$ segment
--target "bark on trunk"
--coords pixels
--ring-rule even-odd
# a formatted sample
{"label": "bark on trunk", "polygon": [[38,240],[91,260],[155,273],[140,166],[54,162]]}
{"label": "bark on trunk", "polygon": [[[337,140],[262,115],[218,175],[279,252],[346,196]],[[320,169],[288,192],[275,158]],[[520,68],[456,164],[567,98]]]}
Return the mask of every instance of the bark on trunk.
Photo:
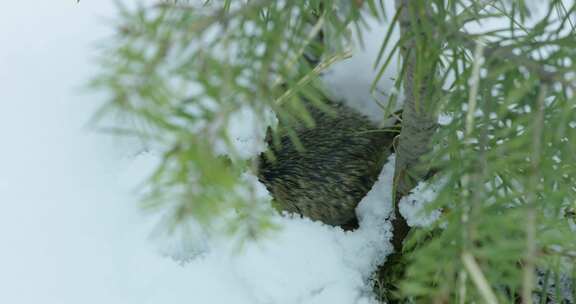
{"label": "bark on trunk", "polygon": [[[413,33],[415,28],[412,24],[413,20],[418,22],[419,17],[424,17],[426,13],[418,11],[417,7],[423,7],[418,0],[396,0],[396,10],[402,10],[399,16],[399,22],[402,37],[413,37],[406,40],[400,48],[405,70],[403,77],[404,101],[402,117],[402,129],[396,140],[396,158],[394,183],[395,195],[394,201],[395,217],[393,224],[394,233],[392,241],[395,251],[387,260],[379,272],[379,281],[384,283],[385,293],[391,296],[397,288],[398,281],[404,274],[404,263],[402,253],[403,242],[410,229],[399,210],[399,202],[402,197],[408,194],[417,183],[423,180],[429,172],[430,166],[421,159],[431,150],[431,139],[437,128],[438,115],[435,110],[434,91],[434,80],[437,57],[427,58],[416,53],[425,51],[420,44],[417,48],[415,36],[421,33]],[[430,62],[417,62],[417,58],[424,58]],[[387,296],[386,297],[391,304],[395,302]]]}

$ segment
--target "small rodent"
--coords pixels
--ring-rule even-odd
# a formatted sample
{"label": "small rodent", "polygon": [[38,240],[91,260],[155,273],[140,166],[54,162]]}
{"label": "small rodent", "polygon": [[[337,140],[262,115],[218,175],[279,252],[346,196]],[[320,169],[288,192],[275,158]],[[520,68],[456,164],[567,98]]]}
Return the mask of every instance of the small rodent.
{"label": "small rodent", "polygon": [[326,103],[334,110],[329,113],[306,104],[307,109],[315,123],[315,127],[307,127],[302,124],[293,127],[304,149],[303,151],[297,149],[281,124],[276,128],[277,145],[271,136],[267,136],[268,151],[273,153],[275,160],[271,160],[263,153],[259,156],[258,177],[270,192],[278,209],[302,215],[314,220],[318,220],[327,224],[352,229],[357,227],[355,208],[375,183],[386,159],[390,154],[393,139],[396,133],[380,129],[366,117],[342,103],[330,101]]}

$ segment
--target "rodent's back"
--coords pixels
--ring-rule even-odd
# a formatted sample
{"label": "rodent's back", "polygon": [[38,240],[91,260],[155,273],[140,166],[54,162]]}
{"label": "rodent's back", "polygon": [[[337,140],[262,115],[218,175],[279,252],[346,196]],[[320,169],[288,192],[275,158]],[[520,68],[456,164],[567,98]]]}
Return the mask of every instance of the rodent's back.
{"label": "rodent's back", "polygon": [[308,110],[315,122],[315,128],[309,128],[302,125],[294,128],[304,150],[300,152],[280,125],[278,129],[279,145],[275,146],[272,139],[268,138],[268,146],[275,157],[275,161],[268,160],[264,154],[260,156],[258,177],[271,193],[278,208],[291,212],[301,214],[314,220],[318,220],[331,225],[344,225],[356,219],[355,208],[360,201],[372,187],[377,178],[389,151],[394,134],[380,130],[364,116],[343,104],[331,102],[330,106],[336,111],[335,116],[309,106]]}

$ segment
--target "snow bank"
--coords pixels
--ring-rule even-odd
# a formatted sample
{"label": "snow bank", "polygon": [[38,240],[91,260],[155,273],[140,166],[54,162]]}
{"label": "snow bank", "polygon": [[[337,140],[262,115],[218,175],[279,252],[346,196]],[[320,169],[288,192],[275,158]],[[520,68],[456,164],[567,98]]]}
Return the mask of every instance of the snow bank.
{"label": "snow bank", "polygon": [[[226,303],[232,300],[237,303],[374,303],[370,277],[376,268],[392,250],[389,240],[392,234],[389,220],[392,208],[391,186],[394,160],[393,156],[384,168],[374,188],[362,201],[357,210],[361,227],[352,233],[301,217],[288,215],[276,215],[274,221],[280,226],[279,230],[270,232],[265,238],[240,244],[228,237],[198,239],[196,234],[179,232],[171,238],[154,238],[162,254],[170,256],[182,265],[181,272],[186,273],[186,285],[193,295],[183,295],[182,299],[174,298],[177,304],[190,297],[216,303]],[[135,166],[127,171],[122,179],[128,181],[136,179],[143,174],[141,169],[156,161],[152,154],[141,154],[134,162]],[[154,296],[150,303],[156,303],[169,296],[162,292]],[[201,257],[197,256],[199,242],[204,245]],[[227,291],[215,294],[214,289]],[[267,195],[265,188],[261,185],[263,195]],[[172,285],[169,293],[177,292]]]}

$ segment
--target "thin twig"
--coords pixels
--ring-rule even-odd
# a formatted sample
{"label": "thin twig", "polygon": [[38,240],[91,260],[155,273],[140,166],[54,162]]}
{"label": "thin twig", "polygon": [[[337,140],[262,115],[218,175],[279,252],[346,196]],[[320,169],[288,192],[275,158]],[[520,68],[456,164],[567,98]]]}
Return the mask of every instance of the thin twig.
{"label": "thin twig", "polygon": [[313,77],[317,76],[323,71],[338,61],[346,59],[352,56],[352,51],[349,50],[343,53],[340,53],[332,56],[318,64],[315,68],[299,80],[294,88],[289,89],[285,92],[278,98],[275,101],[276,104],[281,104],[295,93],[294,89],[302,86],[306,84],[311,81]]}
{"label": "thin twig", "polygon": [[467,292],[466,287],[467,281],[468,275],[467,277],[467,272],[463,270],[462,269],[459,273],[459,299],[459,303],[461,304],[465,304],[466,298],[466,294]]}
{"label": "thin twig", "polygon": [[466,118],[466,135],[470,136],[472,132],[474,124],[474,115],[476,110],[477,98],[480,76],[480,68],[482,64],[483,58],[484,44],[478,41],[475,48],[474,55],[474,59],[471,78],[470,79],[470,91],[468,103],[468,110]]}
{"label": "thin twig", "polygon": [[[541,81],[549,84],[560,83],[576,92],[576,83],[573,79],[565,79],[565,73],[547,71],[546,67],[541,63],[528,57],[519,55],[513,53],[514,48],[495,45],[495,46],[486,47],[483,53],[486,58],[496,58],[505,60],[516,64],[517,65],[522,66],[538,76]],[[476,47],[476,42],[470,35],[461,31],[453,33],[453,37],[461,41],[462,45],[473,52]]]}
{"label": "thin twig", "polygon": [[[462,238],[464,242],[464,252],[470,250],[474,243],[472,230],[474,226],[471,220],[471,214],[473,209],[477,208],[478,200],[478,194],[481,190],[475,192],[473,199],[470,199],[470,184],[478,184],[476,172],[469,172],[461,176],[462,198],[464,203],[461,216],[462,232]],[[484,44],[478,42],[475,49],[472,71],[469,81],[470,89],[469,94],[468,105],[465,128],[465,143],[470,144],[470,137],[474,129],[474,115],[476,110],[478,91],[480,84],[480,71],[483,61],[483,54]],[[465,303],[466,291],[466,272],[460,273],[461,303]]]}
{"label": "thin twig", "polygon": [[539,253],[539,254],[544,255],[553,255],[560,256],[576,260],[576,251],[572,251],[556,248],[555,248],[549,246],[541,249]]}
{"label": "thin twig", "polygon": [[[301,56],[304,52],[306,48],[310,43],[322,29],[323,24],[325,19],[323,14],[314,25],[304,41],[302,46],[294,55],[291,59],[286,62],[285,66],[291,68],[294,64]],[[278,75],[273,84],[273,88],[281,84],[283,80],[282,75]]]}
{"label": "thin twig", "polygon": [[[275,2],[271,0],[261,0],[259,1],[252,1],[233,11],[229,11],[223,8],[217,10],[213,13],[204,17],[196,22],[193,22],[188,30],[195,32],[202,32],[215,23],[223,23],[225,24],[237,17],[253,11],[254,10]],[[196,10],[199,8],[191,4],[162,2],[154,5],[154,8],[163,9],[175,7],[179,9]]]}
{"label": "thin twig", "polygon": [[532,172],[530,178],[530,190],[527,203],[528,209],[526,217],[526,254],[523,269],[522,304],[532,304],[532,292],[534,288],[535,274],[535,268],[537,252],[536,235],[537,216],[536,211],[536,194],[538,190],[538,185],[540,177],[540,168],[542,144],[542,133],[544,125],[544,103],[547,93],[547,85],[543,84],[540,89],[539,95],[537,101],[536,117],[533,124],[533,141],[531,161]]}
{"label": "thin twig", "polygon": [[484,299],[486,303],[490,304],[494,304],[498,303],[496,296],[489,284],[481,269],[477,263],[474,257],[468,252],[464,252],[461,257],[462,261],[472,280],[478,289],[481,295]]}
{"label": "thin twig", "polygon": [[472,20],[477,20],[475,14],[471,11],[479,7],[482,9],[489,5],[494,5],[492,4],[498,0],[476,0],[478,1],[474,1],[459,14],[457,16],[453,17],[457,24],[465,24],[467,21]]}

